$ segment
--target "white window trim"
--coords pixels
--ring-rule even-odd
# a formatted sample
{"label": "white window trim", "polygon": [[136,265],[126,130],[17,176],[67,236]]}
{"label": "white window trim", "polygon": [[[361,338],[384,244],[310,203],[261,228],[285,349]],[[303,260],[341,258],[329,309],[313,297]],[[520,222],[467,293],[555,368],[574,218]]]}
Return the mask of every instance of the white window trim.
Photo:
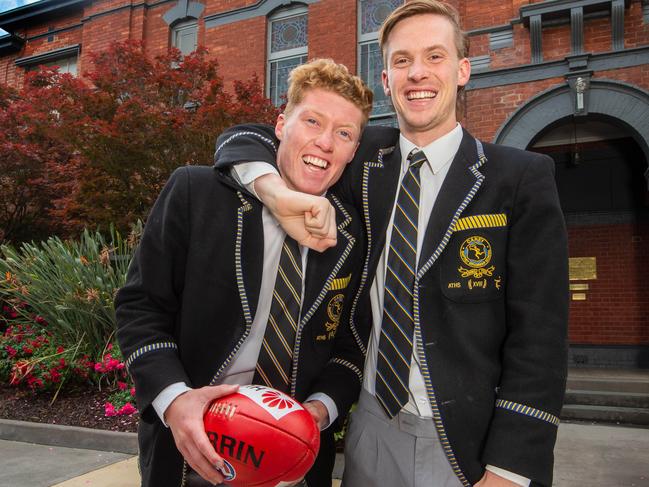
{"label": "white window trim", "polygon": [[[357,75],[361,78],[361,68],[362,64],[361,59],[362,46],[375,42],[378,43],[378,36],[379,32],[378,30],[373,32],[362,34],[362,11],[361,0],[357,0],[357,35],[358,39],[357,46]],[[381,114],[370,114],[369,123],[392,119],[396,122],[396,113],[394,110],[390,112]],[[380,68],[383,70],[384,66]]]}
{"label": "white window trim", "polygon": [[[171,45],[176,48],[180,50],[180,46],[178,44],[178,39],[179,35],[183,32],[191,29],[195,29],[196,33],[196,44],[194,48],[191,52],[195,52],[198,47],[198,20],[193,18],[189,18],[173,24],[171,27]],[[186,55],[190,53],[182,53]]]}
{"label": "white window trim", "polygon": [[272,42],[272,24],[276,21],[308,14],[308,7],[300,6],[289,7],[281,10],[268,17],[267,24],[267,54],[265,84],[265,92],[267,97],[272,99],[271,86],[271,63],[301,56],[308,56],[308,38],[306,46],[279,51],[275,53],[271,52]]}

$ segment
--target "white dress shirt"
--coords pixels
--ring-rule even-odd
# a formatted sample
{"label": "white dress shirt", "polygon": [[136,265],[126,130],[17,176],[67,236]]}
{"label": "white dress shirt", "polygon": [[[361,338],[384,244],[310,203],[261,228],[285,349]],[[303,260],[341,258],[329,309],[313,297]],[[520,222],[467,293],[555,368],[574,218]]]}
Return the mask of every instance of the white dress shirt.
{"label": "white dress shirt", "polygon": [[[249,335],[243,343],[235,356],[217,384],[251,384],[254,376],[257,361],[264,335],[272,302],[272,298],[283,242],[286,234],[265,206],[262,211],[262,218],[264,241],[263,268],[259,299]],[[164,413],[173,400],[179,395],[190,389],[185,383],[180,382],[172,384],[163,390],[153,401],[153,406],[164,425]],[[316,393],[309,396],[307,400],[320,400],[325,406],[329,414],[329,423],[325,425],[323,429],[329,426],[338,416],[337,406],[331,398],[323,393]],[[300,246],[303,269],[306,269],[308,247]],[[302,297],[304,294],[304,276],[302,282]],[[241,182],[246,185],[247,178],[242,178]]]}

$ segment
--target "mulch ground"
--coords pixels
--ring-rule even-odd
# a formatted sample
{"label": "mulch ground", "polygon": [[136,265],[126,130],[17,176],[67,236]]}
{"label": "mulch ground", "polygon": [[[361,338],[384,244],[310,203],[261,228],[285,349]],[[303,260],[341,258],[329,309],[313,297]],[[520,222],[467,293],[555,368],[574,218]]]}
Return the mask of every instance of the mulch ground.
{"label": "mulch ground", "polygon": [[5,385],[0,385],[0,418],[6,419],[85,427],[106,430],[126,432],[137,432],[138,415],[106,417],[104,413],[104,405],[108,395],[108,391],[85,390],[61,391],[53,404],[51,404],[53,393],[42,393],[36,394]]}

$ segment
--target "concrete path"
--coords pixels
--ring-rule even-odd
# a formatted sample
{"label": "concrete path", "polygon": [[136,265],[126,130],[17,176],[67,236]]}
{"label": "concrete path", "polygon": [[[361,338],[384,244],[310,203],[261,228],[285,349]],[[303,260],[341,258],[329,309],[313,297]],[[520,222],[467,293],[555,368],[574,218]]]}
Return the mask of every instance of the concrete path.
{"label": "concrete path", "polygon": [[557,443],[555,453],[554,487],[575,487],[579,486],[600,487],[649,487],[649,429],[624,426],[576,424],[562,423],[559,428]]}
{"label": "concrete path", "polygon": [[[559,428],[558,442],[555,451],[555,487],[649,487],[649,429],[625,426],[570,423],[562,423]],[[98,451],[36,445],[0,440],[0,487],[135,487],[139,485],[136,457],[127,453],[109,453]],[[339,477],[343,467],[339,457],[333,477]],[[334,480],[333,487],[339,487],[339,480]],[[375,487],[371,486],[352,486],[357,487]]]}
{"label": "concrete path", "polygon": [[[7,487],[48,487],[63,481],[131,457],[132,455],[91,450],[40,445],[28,443],[0,440],[0,486]],[[132,479],[127,483],[112,483],[103,485],[122,486],[138,486],[137,480]],[[134,472],[137,476],[137,466]]]}

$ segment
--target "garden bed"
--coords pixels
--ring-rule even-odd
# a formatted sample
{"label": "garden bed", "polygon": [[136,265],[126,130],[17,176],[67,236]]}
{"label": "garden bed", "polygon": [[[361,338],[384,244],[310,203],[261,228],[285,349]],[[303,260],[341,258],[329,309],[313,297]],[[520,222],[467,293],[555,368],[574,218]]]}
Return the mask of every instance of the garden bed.
{"label": "garden bed", "polygon": [[30,391],[6,385],[0,385],[0,418],[5,419],[74,426],[124,432],[137,432],[138,414],[111,416],[105,416],[105,404],[108,399],[109,391],[85,390],[80,389],[68,391],[63,389],[53,404],[50,404],[54,393],[40,392],[36,394]]}

